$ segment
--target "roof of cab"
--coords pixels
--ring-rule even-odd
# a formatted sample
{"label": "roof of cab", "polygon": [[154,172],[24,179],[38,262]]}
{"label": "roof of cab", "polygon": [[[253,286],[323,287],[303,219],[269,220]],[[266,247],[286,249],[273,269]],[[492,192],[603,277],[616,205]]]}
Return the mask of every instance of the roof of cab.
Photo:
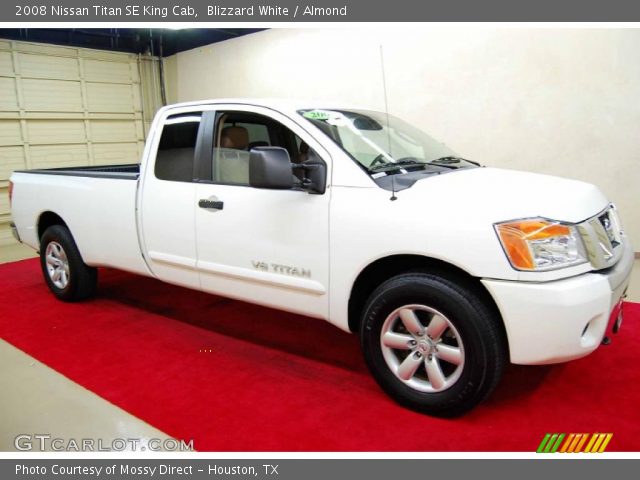
{"label": "roof of cab", "polygon": [[312,108],[333,109],[346,109],[371,110],[371,108],[356,107],[352,105],[338,104],[315,100],[282,99],[274,98],[223,98],[219,99],[206,99],[195,101],[185,102],[167,105],[162,109],[169,109],[193,106],[223,104],[233,104],[259,106],[264,107],[283,112],[294,113],[299,110]]}

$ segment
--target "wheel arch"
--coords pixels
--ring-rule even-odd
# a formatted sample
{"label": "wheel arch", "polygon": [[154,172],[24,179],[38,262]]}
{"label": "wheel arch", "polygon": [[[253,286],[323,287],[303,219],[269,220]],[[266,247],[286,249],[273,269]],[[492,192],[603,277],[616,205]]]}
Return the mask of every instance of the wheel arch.
{"label": "wheel arch", "polygon": [[413,254],[397,254],[377,259],[372,262],[361,271],[354,282],[350,294],[348,306],[348,323],[350,332],[359,332],[362,309],[370,295],[380,284],[393,277],[405,273],[418,272],[439,274],[470,289],[478,295],[493,312],[498,319],[506,341],[507,337],[504,323],[498,307],[492,296],[480,280],[459,267],[445,261],[431,257]]}
{"label": "wheel arch", "polygon": [[37,225],[38,243],[40,241],[45,231],[50,227],[56,225],[61,225],[68,228],[67,224],[59,215],[54,212],[50,211],[42,212],[38,218]]}

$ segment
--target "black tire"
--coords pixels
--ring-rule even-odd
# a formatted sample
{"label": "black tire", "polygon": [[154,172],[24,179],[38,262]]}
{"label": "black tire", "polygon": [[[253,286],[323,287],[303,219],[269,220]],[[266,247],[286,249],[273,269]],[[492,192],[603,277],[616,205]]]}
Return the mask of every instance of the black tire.
{"label": "black tire", "polygon": [[[40,262],[45,282],[53,294],[60,300],[71,302],[86,299],[94,295],[97,287],[97,269],[86,265],[83,260],[69,229],[61,225],[55,225],[46,229],[41,238],[40,247]],[[55,251],[59,258],[66,259],[66,269],[61,261],[56,263],[55,269],[64,270],[63,277],[55,277],[55,272],[51,275],[47,263],[47,251],[50,246]],[[63,251],[60,255],[60,246]],[[62,283],[61,278],[67,281]]]}
{"label": "black tire", "polygon": [[[370,296],[364,308],[360,325],[361,345],[367,365],[381,388],[401,405],[420,412],[436,416],[449,417],[461,415],[471,409],[490,395],[497,385],[502,375],[507,358],[506,340],[501,325],[501,321],[491,307],[486,304],[471,283],[464,281],[455,281],[444,275],[424,273],[409,273],[394,277],[380,285]],[[406,323],[399,315],[401,310],[405,317],[419,319],[421,325],[427,327],[435,316],[434,311],[445,317],[439,324],[448,326],[435,346],[427,334],[429,330],[425,328],[423,337],[405,331]],[[409,337],[410,348],[383,347],[381,337],[383,324],[387,333],[390,325],[394,325],[395,330],[391,332],[401,334],[402,342]],[[415,361],[418,366],[415,372],[409,380],[401,379],[399,366],[405,360]],[[457,349],[457,365],[441,359],[442,351],[449,345]],[[427,369],[427,358],[438,365],[434,376],[436,380],[432,385]],[[450,376],[443,375],[438,378],[437,369],[441,372],[450,372]],[[405,306],[415,315],[407,314]],[[439,382],[442,389],[434,388]],[[440,382],[443,378],[452,383]],[[437,331],[435,325],[431,332]],[[433,310],[424,310],[423,306]]]}

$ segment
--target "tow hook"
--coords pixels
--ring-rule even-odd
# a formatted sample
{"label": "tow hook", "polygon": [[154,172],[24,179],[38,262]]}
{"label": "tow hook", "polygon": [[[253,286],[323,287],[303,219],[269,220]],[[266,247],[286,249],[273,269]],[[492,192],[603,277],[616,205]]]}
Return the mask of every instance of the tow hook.
{"label": "tow hook", "polygon": [[[626,290],[619,300],[612,312],[609,321],[611,326],[611,330],[610,330],[612,334],[617,334],[620,330],[623,320],[623,310],[624,300],[626,296]],[[600,343],[603,345],[609,345],[612,341],[610,335],[605,335]]]}
{"label": "tow hook", "polygon": [[[612,334],[617,334],[620,330],[622,323],[623,319],[622,306],[622,302],[620,302],[618,311],[611,329]],[[612,340],[610,336],[605,335],[602,340],[601,345],[607,345],[611,344]]]}

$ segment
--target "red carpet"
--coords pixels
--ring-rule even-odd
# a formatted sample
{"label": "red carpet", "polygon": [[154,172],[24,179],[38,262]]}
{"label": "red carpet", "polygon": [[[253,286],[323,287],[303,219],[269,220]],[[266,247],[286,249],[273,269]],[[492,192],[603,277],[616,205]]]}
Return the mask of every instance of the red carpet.
{"label": "red carpet", "polygon": [[612,344],[579,361],[551,367],[511,367],[497,391],[487,402],[463,418],[452,420],[433,419],[398,407],[381,392],[364,367],[356,336],[348,335],[323,322],[169,286],[153,280],[109,270],[101,271],[99,298],[79,305],[57,302],[44,285],[36,259],[0,266],[0,337],[92,391],[176,438],[193,439],[196,450],[207,451],[535,451],[545,432],[614,432],[608,451],[640,451],[640,387],[639,378],[640,304],[627,304],[624,327]]}

